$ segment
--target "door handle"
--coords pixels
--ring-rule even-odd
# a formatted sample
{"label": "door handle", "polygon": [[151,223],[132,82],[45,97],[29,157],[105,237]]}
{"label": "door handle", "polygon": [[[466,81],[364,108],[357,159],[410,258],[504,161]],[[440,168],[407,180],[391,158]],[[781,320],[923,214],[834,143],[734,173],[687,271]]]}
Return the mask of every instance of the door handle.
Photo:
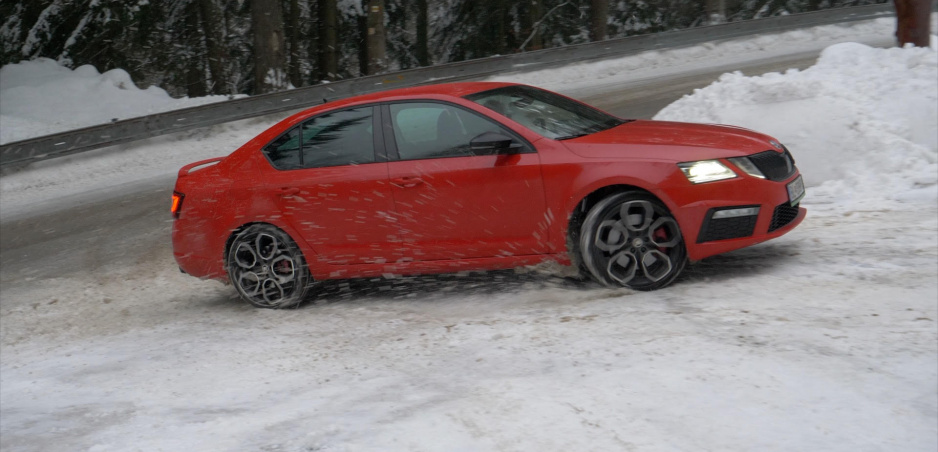
{"label": "door handle", "polygon": [[283,187],[285,188],[280,188],[278,192],[279,192],[280,196],[285,197],[292,196],[298,194],[300,191],[300,189],[295,187]]}
{"label": "door handle", "polygon": [[412,176],[410,177],[403,177],[399,178],[391,179],[391,184],[397,187],[402,188],[412,188],[425,183],[421,178]]}

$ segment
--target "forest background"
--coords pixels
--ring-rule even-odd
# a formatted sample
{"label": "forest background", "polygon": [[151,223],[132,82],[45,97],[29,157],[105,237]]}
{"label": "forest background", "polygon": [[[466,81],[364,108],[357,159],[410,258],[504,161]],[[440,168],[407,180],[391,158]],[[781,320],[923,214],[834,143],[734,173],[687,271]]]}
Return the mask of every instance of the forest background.
{"label": "forest background", "polygon": [[174,96],[198,97],[210,94],[257,94],[377,73],[656,32],[847,6],[882,3],[886,0],[3,0],[0,4],[0,66],[41,57],[52,58],[71,69],[88,63],[102,72],[119,67],[127,71],[138,86],[158,85]]}

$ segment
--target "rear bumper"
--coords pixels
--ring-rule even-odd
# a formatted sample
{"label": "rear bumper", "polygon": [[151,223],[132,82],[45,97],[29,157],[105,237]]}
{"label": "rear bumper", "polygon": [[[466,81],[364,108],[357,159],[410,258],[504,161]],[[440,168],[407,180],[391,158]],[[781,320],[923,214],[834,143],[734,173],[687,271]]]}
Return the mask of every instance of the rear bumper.
{"label": "rear bumper", "polygon": [[173,254],[179,268],[183,273],[203,279],[212,279],[227,282],[227,275],[224,269],[223,253],[219,250],[213,250],[208,246],[211,242],[205,234],[186,232],[180,226],[180,220],[176,220],[172,232]]}

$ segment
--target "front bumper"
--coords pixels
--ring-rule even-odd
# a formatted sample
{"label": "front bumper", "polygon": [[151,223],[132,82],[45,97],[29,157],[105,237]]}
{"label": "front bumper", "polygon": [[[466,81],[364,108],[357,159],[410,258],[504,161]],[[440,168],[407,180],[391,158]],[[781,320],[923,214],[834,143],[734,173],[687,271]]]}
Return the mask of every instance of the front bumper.
{"label": "front bumper", "polygon": [[[744,176],[724,181],[696,185],[685,189],[678,193],[677,199],[679,206],[675,215],[681,225],[689,258],[694,261],[715,255],[746,247],[784,235],[802,222],[806,215],[806,210],[797,204],[791,205],[786,185],[801,175],[798,171],[783,181],[776,182]],[[758,207],[758,215],[714,219],[715,212],[728,209],[743,209]],[[682,197],[707,200],[681,205],[679,201]]]}

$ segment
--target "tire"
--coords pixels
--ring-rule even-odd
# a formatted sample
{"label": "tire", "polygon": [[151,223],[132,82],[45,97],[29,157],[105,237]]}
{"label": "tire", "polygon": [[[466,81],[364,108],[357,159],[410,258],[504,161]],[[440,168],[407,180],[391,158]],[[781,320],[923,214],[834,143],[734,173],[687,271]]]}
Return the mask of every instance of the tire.
{"label": "tire", "polygon": [[306,262],[296,243],[285,233],[272,225],[256,224],[250,226],[238,234],[233,240],[226,260],[229,279],[242,298],[256,307],[276,309],[294,307],[305,299],[311,280]]}
{"label": "tire", "polygon": [[629,191],[611,195],[603,199],[591,208],[583,222],[578,243],[581,260],[593,279],[608,287],[624,287],[644,291],[654,290],[665,287],[674,281],[683,270],[687,262],[687,254],[679,225],[665,206],[655,198],[643,192]]}

